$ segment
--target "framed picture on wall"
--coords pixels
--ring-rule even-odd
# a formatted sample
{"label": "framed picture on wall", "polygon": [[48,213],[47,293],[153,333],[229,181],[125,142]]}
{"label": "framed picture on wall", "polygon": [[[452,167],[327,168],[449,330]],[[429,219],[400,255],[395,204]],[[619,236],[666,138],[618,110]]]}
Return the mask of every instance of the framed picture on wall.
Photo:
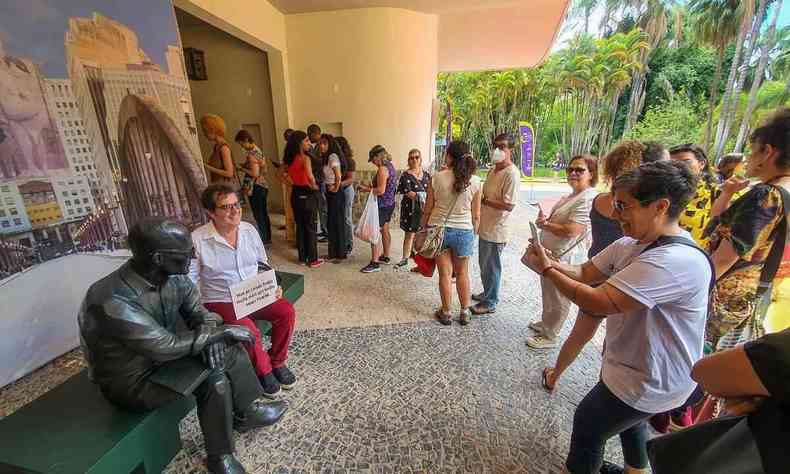
{"label": "framed picture on wall", "polygon": [[184,51],[185,61],[188,78],[196,81],[207,80],[207,74],[205,62],[205,55],[204,51],[193,48],[185,48]]}

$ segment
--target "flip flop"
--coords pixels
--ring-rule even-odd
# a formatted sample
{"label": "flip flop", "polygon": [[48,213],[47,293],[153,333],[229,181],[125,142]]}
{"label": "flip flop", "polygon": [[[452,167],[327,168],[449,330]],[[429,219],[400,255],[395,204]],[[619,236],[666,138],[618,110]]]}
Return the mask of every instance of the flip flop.
{"label": "flip flop", "polygon": [[542,387],[547,391],[551,393],[554,390],[555,386],[549,386],[548,381],[548,377],[549,371],[554,371],[554,369],[548,367],[543,370],[542,375]]}

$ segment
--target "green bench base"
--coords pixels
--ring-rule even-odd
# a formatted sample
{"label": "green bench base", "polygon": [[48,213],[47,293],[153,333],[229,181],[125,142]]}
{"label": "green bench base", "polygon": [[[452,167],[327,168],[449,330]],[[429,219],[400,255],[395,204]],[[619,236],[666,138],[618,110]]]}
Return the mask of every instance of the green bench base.
{"label": "green bench base", "polygon": [[[0,474],[37,474],[46,473],[69,474],[85,473],[94,474],[119,474],[123,473],[146,474],[160,473],[182,448],[178,424],[195,406],[193,397],[184,398],[154,411],[142,414],[128,412],[114,406],[104,398],[97,386],[90,381],[87,371],[83,371],[0,421]],[[285,297],[294,304],[304,293],[304,276],[298,274],[277,272],[278,281]],[[267,321],[258,321],[259,330],[268,335],[271,327]]]}
{"label": "green bench base", "polygon": [[4,419],[0,423],[0,462],[25,469],[18,472],[75,474],[80,473],[98,474],[103,473],[160,473],[181,448],[181,442],[178,424],[194,407],[194,397],[184,398],[152,412],[142,414],[129,412],[119,409],[106,400],[85,370]]}

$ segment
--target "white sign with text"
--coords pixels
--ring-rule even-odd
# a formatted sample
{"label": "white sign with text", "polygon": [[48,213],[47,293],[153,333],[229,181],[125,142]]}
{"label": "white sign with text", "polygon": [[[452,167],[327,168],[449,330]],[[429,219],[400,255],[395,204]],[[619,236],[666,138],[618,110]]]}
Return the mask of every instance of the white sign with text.
{"label": "white sign with text", "polygon": [[277,301],[276,295],[278,286],[275,271],[271,269],[260,272],[253,277],[230,287],[233,304],[237,319],[241,319]]}

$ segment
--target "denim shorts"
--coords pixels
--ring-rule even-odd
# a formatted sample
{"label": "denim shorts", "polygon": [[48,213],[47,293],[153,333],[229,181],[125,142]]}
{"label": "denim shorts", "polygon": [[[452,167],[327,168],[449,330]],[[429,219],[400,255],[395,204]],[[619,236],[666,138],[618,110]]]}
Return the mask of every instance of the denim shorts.
{"label": "denim shorts", "polygon": [[442,251],[449,249],[455,257],[469,257],[473,255],[474,251],[474,232],[469,229],[462,229],[447,227],[445,229],[444,238],[442,244]]}

